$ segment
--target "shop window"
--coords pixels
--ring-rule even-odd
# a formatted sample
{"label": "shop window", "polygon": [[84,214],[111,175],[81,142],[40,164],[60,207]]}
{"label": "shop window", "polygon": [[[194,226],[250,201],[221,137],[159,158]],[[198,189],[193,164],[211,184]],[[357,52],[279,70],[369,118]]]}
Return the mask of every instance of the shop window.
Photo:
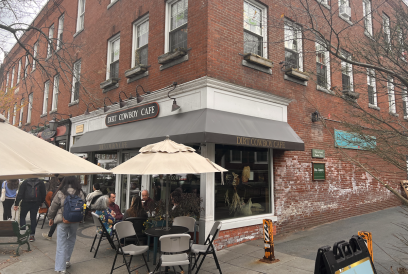
{"label": "shop window", "polygon": [[[229,171],[224,173],[224,185],[221,184],[221,173],[215,173],[215,220],[220,220],[250,216],[269,213],[271,212],[271,203],[270,192],[271,188],[270,171],[270,162],[268,149],[262,149],[246,147],[235,147],[220,145],[216,145],[215,150],[215,162]],[[233,155],[241,155],[241,160],[240,164],[232,160]]]}
{"label": "shop window", "polygon": [[[131,205],[132,199],[135,196],[139,196],[141,195],[140,191],[141,191],[142,176],[140,175],[128,174],[123,174],[125,175],[120,175],[121,183],[120,181],[121,187],[120,203],[119,205],[122,210],[123,211],[129,209]],[[126,152],[122,153],[122,163],[123,163],[135,156],[138,153],[133,153]]]}
{"label": "shop window", "polygon": [[[116,182],[116,175],[112,174],[98,174],[93,176],[93,183],[99,183],[99,184],[101,188],[100,189],[104,195],[109,194],[107,193],[115,192]],[[110,170],[117,166],[118,164],[117,153],[115,152],[116,153],[96,154],[95,155],[95,159],[94,163],[101,167],[105,169]]]}

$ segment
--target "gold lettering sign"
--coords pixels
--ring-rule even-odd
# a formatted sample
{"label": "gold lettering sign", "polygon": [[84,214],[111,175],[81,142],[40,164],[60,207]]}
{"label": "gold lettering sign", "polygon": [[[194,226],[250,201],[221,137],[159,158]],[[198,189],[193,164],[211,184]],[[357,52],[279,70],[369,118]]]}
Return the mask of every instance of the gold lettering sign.
{"label": "gold lettering sign", "polygon": [[77,125],[76,128],[76,133],[82,133],[84,130],[84,124],[80,124],[82,125]]}
{"label": "gold lettering sign", "polygon": [[236,144],[239,145],[255,146],[259,147],[270,148],[284,149],[286,145],[287,144],[283,141],[275,141],[262,139],[256,138],[245,137],[241,137],[237,136],[237,139]]}
{"label": "gold lettering sign", "polygon": [[128,148],[128,143],[126,142],[120,142],[116,143],[104,144],[99,145],[99,150],[114,150]]}

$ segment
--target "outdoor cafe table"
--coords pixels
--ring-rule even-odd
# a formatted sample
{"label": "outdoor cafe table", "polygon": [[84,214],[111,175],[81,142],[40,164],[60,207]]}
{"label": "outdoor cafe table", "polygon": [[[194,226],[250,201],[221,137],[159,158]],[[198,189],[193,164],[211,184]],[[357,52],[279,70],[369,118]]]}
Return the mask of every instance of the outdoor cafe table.
{"label": "outdoor cafe table", "polygon": [[[153,260],[153,264],[156,265],[156,256],[157,252],[158,240],[161,236],[167,235],[178,234],[184,234],[189,232],[189,230],[187,227],[179,226],[171,226],[168,231],[160,227],[153,227],[146,230],[145,229],[145,234],[149,236],[154,237],[154,243]],[[148,241],[148,246],[150,243],[150,241]],[[149,259],[149,254],[148,256],[148,261]]]}

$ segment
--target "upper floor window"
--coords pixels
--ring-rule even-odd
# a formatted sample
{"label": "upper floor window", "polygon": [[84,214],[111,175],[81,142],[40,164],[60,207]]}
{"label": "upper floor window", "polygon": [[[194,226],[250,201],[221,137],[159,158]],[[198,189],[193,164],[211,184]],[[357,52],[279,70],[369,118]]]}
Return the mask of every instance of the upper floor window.
{"label": "upper floor window", "polygon": [[[187,26],[188,18],[188,0],[178,0],[176,1],[171,1],[167,2],[167,7],[168,15],[167,13],[168,21],[168,38],[169,42],[166,51],[172,51],[177,48],[183,48],[187,49],[187,40],[188,24]],[[167,47],[167,42],[165,46]]]}
{"label": "upper floor window", "polygon": [[137,65],[142,64],[147,65],[148,63],[148,48],[149,26],[149,18],[148,16],[144,18],[143,18],[134,24],[133,45],[132,58],[132,62],[131,66],[133,67]]}
{"label": "upper floor window", "polygon": [[34,71],[36,67],[36,59],[38,55],[38,43],[37,41],[34,45],[33,50],[33,58],[32,71]]}
{"label": "upper floor window", "polygon": [[373,69],[367,69],[367,78],[368,92],[369,104],[375,106],[377,106],[377,96],[376,87],[375,70]]}
{"label": "upper floor window", "polygon": [[350,20],[351,16],[351,11],[350,4],[349,0],[339,0],[339,14],[343,19]]}
{"label": "upper floor window", "polygon": [[14,106],[13,111],[13,115],[12,124],[15,125],[16,121],[17,107],[17,103],[15,103]]}
{"label": "upper floor window", "polygon": [[294,68],[303,71],[303,66],[302,43],[302,35],[300,27],[295,24],[291,22],[286,20],[284,28],[285,50],[285,64],[286,68]]}
{"label": "upper floor window", "polygon": [[330,59],[329,52],[325,47],[321,41],[317,41],[316,44],[316,61],[317,85],[322,88],[329,89],[331,85],[330,80]]}
{"label": "upper floor window", "polygon": [[49,32],[47,44],[48,44],[47,49],[47,58],[51,57],[52,53],[53,33],[54,35],[54,24],[49,28]]}
{"label": "upper floor window", "polygon": [[58,25],[57,42],[57,46],[56,50],[58,51],[61,47],[62,46],[63,32],[64,18],[64,14],[60,16],[58,21]]}
{"label": "upper floor window", "polygon": [[364,24],[365,32],[371,36],[372,36],[373,32],[372,23],[372,12],[371,1],[369,0],[363,0],[363,8]]}
{"label": "upper floor window", "polygon": [[85,0],[78,0],[78,12],[77,21],[76,32],[78,32],[84,29],[84,24],[85,6]]}
{"label": "upper floor window", "polygon": [[11,83],[11,87],[15,86],[14,85],[14,80],[15,70],[15,66],[13,66],[12,70]]}
{"label": "upper floor window", "polygon": [[27,77],[28,69],[29,62],[28,55],[26,55],[25,60],[24,76],[25,79]]}
{"label": "upper floor window", "polygon": [[267,34],[265,18],[266,14],[266,9],[258,4],[255,4],[255,2],[249,2],[245,1],[244,4],[244,53],[252,53],[267,58],[267,48],[266,44],[264,44],[267,40]]}
{"label": "upper floor window", "polygon": [[[10,87],[9,86],[9,72],[7,72],[6,79],[6,88]],[[7,93],[7,90],[6,91]]]}
{"label": "upper floor window", "polygon": [[55,75],[54,78],[53,87],[52,100],[52,104],[51,109],[52,111],[57,110],[58,101],[59,87],[59,75]]}
{"label": "upper floor window", "polygon": [[119,66],[120,46],[120,35],[116,35],[115,37],[111,38],[108,42],[108,54],[107,58],[108,68],[107,72],[106,79],[114,78],[118,78],[119,76]]}
{"label": "upper floor window", "polygon": [[71,96],[71,102],[74,102],[78,100],[79,99],[80,81],[81,64],[81,60],[78,61],[73,64],[73,82]]}
{"label": "upper floor window", "polygon": [[388,99],[389,105],[389,112],[392,113],[396,113],[396,108],[395,97],[394,86],[393,79],[391,78],[389,78],[387,82]]}
{"label": "upper floor window", "polygon": [[[343,92],[353,91],[353,77],[352,64],[351,64],[348,62],[342,60],[341,62],[342,80],[342,86]],[[343,57],[348,60],[351,60],[351,56],[348,52],[342,51],[342,57]]]}
{"label": "upper floor window", "polygon": [[33,93],[30,93],[28,97],[28,103],[27,118],[27,123],[31,123],[31,115],[32,111],[33,99]]}
{"label": "upper floor window", "polygon": [[384,40],[389,47],[390,45],[391,40],[390,33],[390,19],[387,15],[383,13],[382,15],[383,23],[383,30]]}
{"label": "upper floor window", "polygon": [[402,91],[403,103],[403,108],[404,118],[408,118],[408,94],[407,89],[405,86]]}
{"label": "upper floor window", "polygon": [[19,118],[19,122],[18,126],[21,127],[22,125],[23,118],[24,106],[24,99],[21,99],[20,108]]}
{"label": "upper floor window", "polygon": [[17,79],[17,85],[20,81],[21,73],[22,62],[21,57],[18,64]]}
{"label": "upper floor window", "polygon": [[47,114],[48,106],[49,90],[49,81],[47,81],[46,83],[45,81],[44,94],[43,101],[43,105],[42,114]]}

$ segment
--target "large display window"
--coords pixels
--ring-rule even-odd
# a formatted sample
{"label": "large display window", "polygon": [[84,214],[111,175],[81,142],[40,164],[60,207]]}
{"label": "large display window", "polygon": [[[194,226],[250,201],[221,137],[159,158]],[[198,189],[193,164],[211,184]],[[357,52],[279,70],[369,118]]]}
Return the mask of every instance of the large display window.
{"label": "large display window", "polygon": [[[100,187],[100,189],[104,195],[105,195],[111,192],[115,192],[116,179],[116,175],[112,174],[96,174],[93,178],[93,184],[98,183],[99,183]],[[95,164],[105,169],[110,170],[117,166],[118,162],[117,153],[115,152],[116,153],[96,154],[95,155]]]}
{"label": "large display window", "polygon": [[220,145],[215,145],[215,162],[229,171],[223,173],[224,185],[221,181],[221,173],[215,173],[215,198],[214,202],[215,208],[215,220],[222,220],[269,213],[271,212],[271,204],[270,189],[271,185],[270,170],[270,162],[268,149]]}

